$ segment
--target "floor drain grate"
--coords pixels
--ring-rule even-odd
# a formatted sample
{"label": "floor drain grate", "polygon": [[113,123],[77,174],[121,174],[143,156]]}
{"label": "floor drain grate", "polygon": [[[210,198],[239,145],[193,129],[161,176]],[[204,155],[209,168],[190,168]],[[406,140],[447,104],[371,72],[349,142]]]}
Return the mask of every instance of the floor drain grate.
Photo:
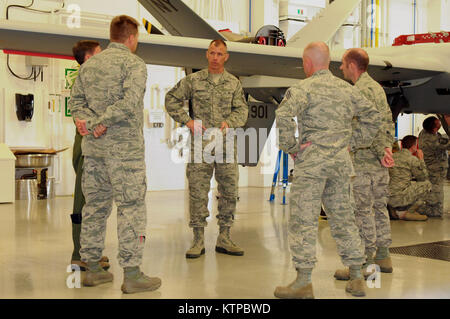
{"label": "floor drain grate", "polygon": [[399,254],[418,257],[433,259],[448,261],[450,261],[450,240],[448,241],[444,241],[413,245],[409,246],[398,247],[394,247],[390,248],[390,252],[394,254]]}

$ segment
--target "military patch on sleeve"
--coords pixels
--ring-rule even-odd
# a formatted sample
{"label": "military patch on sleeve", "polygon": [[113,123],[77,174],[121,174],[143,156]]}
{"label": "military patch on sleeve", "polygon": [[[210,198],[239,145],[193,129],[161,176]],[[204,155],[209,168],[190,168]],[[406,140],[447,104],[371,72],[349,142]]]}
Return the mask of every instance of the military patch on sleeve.
{"label": "military patch on sleeve", "polygon": [[284,98],[286,99],[290,99],[292,95],[291,90],[290,89],[286,91]]}
{"label": "military patch on sleeve", "polygon": [[441,138],[443,137],[439,138],[439,142],[440,144],[445,145],[449,143],[449,139],[445,138]]}

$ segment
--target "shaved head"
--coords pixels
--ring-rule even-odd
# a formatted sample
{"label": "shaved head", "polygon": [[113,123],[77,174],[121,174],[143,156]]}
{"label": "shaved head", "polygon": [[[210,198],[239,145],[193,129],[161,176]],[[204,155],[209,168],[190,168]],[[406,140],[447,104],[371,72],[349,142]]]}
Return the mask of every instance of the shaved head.
{"label": "shaved head", "polygon": [[303,56],[304,60],[306,58],[310,59],[314,66],[319,69],[320,68],[327,68],[329,67],[330,59],[330,54],[329,47],[323,42],[311,42],[313,43],[308,44],[306,48],[304,49]]}
{"label": "shaved head", "polygon": [[316,72],[320,70],[328,70],[330,62],[330,54],[328,46],[323,42],[312,42],[306,46],[303,52],[303,69],[305,73],[306,77],[310,77]]}

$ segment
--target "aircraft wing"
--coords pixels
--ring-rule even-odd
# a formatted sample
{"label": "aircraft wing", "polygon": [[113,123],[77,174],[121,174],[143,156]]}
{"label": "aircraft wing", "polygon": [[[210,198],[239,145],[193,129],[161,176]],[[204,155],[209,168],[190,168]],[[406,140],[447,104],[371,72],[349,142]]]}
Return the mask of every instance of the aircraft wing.
{"label": "aircraft wing", "polygon": [[[22,22],[0,19],[0,49],[23,51],[67,57],[72,57],[72,46],[76,41],[84,39],[91,39],[99,41],[104,49],[109,42],[109,31],[97,28],[70,28],[64,25],[53,25],[38,23]],[[423,47],[420,51],[418,45],[414,48],[393,47],[370,51],[371,62],[369,72],[377,81],[405,81],[432,76],[442,72],[448,72],[448,66],[443,63],[448,60],[450,44],[430,44],[429,49]],[[295,48],[268,46],[246,43],[235,43],[227,41],[230,58],[225,68],[230,72],[239,76],[262,75],[303,79],[304,77],[301,58],[302,50]],[[205,56],[210,40],[184,37],[160,35],[141,34],[139,38],[139,45],[137,53],[147,64],[153,64],[201,69],[207,66],[207,61]],[[332,64],[330,68],[336,75],[341,76],[339,68],[343,51],[332,54]],[[416,54],[412,55],[410,50],[415,50]]]}
{"label": "aircraft wing", "polygon": [[[368,53],[370,60],[368,72],[374,79],[380,82],[387,81],[407,81],[424,78],[436,75],[443,72],[450,72],[450,66],[443,61],[448,61],[450,54],[450,43],[432,43],[410,46],[396,46],[380,48],[364,48]],[[343,55],[346,50],[335,50],[331,52],[331,63],[330,68],[335,75],[341,76],[342,72],[338,70]]]}
{"label": "aircraft wing", "polygon": [[[65,25],[53,25],[0,19],[0,49],[22,51],[44,54],[49,54],[55,57],[71,57],[73,44],[80,40],[90,39],[99,41],[102,47],[106,48],[109,42],[109,30],[96,28],[70,28]],[[237,75],[269,74],[298,78],[302,77],[298,50],[249,44],[245,43],[229,43],[228,47],[232,58],[226,69]],[[153,64],[201,69],[207,66],[207,62],[205,54],[211,40],[194,38],[160,35],[141,34],[139,36],[139,45],[136,53],[148,64]]]}

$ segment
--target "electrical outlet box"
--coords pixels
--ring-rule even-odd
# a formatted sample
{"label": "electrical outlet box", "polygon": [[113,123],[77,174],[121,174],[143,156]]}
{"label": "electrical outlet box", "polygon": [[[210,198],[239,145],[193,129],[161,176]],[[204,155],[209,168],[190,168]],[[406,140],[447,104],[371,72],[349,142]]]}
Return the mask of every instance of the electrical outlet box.
{"label": "electrical outlet box", "polygon": [[25,63],[26,61],[26,66],[35,66],[48,67],[49,61],[49,59],[44,57],[28,56],[26,56]]}

